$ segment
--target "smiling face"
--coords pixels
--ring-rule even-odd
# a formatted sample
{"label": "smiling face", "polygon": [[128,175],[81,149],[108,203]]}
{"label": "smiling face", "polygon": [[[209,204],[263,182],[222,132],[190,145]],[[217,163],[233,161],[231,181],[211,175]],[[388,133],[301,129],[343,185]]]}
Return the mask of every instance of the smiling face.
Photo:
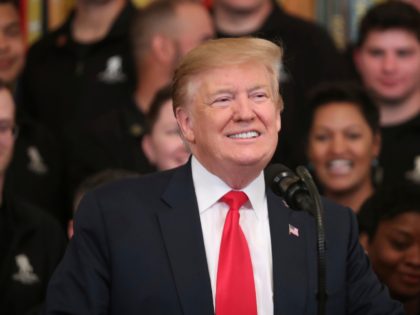
{"label": "smiling face", "polygon": [[177,167],[187,162],[189,154],[181,138],[176,120],[172,108],[172,101],[168,100],[160,109],[159,116],[154,125],[150,134],[145,135],[142,142],[143,149],[147,157],[152,164],[156,165],[157,169],[161,170],[165,170]]}
{"label": "smiling face", "polygon": [[193,154],[207,169],[233,187],[244,186],[256,177],[260,173],[270,160],[276,148],[280,126],[280,107],[276,104],[273,89],[272,79],[264,66],[258,63],[247,63],[239,65],[232,65],[207,71],[195,77],[194,92],[189,104],[177,108],[177,118],[184,137],[188,143]]}
{"label": "smiling face", "polygon": [[326,194],[334,194],[353,190],[366,185],[371,185],[371,162],[379,154],[380,144],[380,140],[379,135],[374,135],[368,124],[355,104],[349,103],[328,103],[318,108],[315,112],[308,140],[308,156],[315,169],[316,176],[325,190]]}
{"label": "smiling face", "polygon": [[359,72],[366,87],[372,92],[375,97],[383,103],[391,105],[401,103],[420,91],[420,43],[414,34],[402,29],[393,29],[382,31],[371,31],[362,45],[355,53],[355,62]]}
{"label": "smiling face", "polygon": [[14,142],[13,127],[14,129],[14,102],[11,93],[5,88],[0,88],[0,177],[3,177],[10,163],[13,154]]}
{"label": "smiling face", "polygon": [[381,221],[373,239],[367,245],[367,250],[372,263],[373,268],[380,278],[389,288],[392,294],[397,298],[404,300],[415,298],[420,295],[420,213],[416,212],[406,212],[388,220]]}
{"label": "smiling face", "polygon": [[18,11],[12,4],[0,4],[0,79],[7,84],[14,83],[23,68],[25,55],[25,48],[20,27]]}

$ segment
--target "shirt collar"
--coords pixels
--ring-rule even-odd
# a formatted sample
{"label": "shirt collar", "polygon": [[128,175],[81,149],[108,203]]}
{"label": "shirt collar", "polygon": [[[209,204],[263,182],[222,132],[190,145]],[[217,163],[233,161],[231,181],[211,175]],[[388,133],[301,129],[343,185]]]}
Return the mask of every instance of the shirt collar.
{"label": "shirt collar", "polygon": [[[191,162],[193,181],[199,210],[200,214],[208,209],[221,199],[220,198],[232,189],[225,182],[215,175],[211,173],[193,156]],[[257,216],[263,215],[260,210],[265,208],[261,206],[264,205],[266,201],[264,175],[262,171],[248,186],[241,190],[246,193],[249,199],[250,203],[246,203],[245,207],[250,206],[254,209]]]}

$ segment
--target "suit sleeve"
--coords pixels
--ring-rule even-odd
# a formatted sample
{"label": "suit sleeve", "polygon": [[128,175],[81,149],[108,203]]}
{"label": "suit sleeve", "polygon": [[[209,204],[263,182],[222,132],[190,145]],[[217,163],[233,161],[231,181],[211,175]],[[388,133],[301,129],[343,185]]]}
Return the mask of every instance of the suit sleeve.
{"label": "suit sleeve", "polygon": [[357,315],[401,315],[405,314],[400,303],[391,299],[388,290],[378,279],[372,269],[368,258],[358,240],[358,231],[357,222],[354,214],[349,210],[351,226],[351,234],[349,239],[348,252],[347,278],[348,294],[348,314]]}
{"label": "suit sleeve", "polygon": [[44,314],[73,314],[81,315],[88,314],[93,315],[108,314],[110,283],[110,267],[108,243],[105,231],[105,225],[102,214],[94,193],[90,193],[84,198],[76,215],[75,224],[75,233],[73,238],[70,242],[64,257],[60,264],[53,275],[48,287]]}

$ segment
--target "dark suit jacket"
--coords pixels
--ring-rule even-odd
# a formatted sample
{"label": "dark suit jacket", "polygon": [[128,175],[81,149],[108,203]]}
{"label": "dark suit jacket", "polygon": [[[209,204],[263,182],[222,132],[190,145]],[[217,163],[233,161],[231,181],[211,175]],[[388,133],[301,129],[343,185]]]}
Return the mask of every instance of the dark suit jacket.
{"label": "dark suit jacket", "polygon": [[[76,219],[76,231],[65,256],[50,282],[46,306],[46,314],[126,314],[209,315],[214,313],[210,281],[197,203],[192,179],[190,163],[178,169],[127,180],[106,186],[87,195],[82,203]],[[348,314],[403,314],[399,304],[390,300],[386,289],[377,280],[359,243],[355,218],[351,211],[331,204],[326,204],[326,217],[328,288],[329,298],[326,313],[331,315]],[[317,304],[316,299],[317,277],[315,229],[314,219],[306,213],[294,211],[284,206],[282,199],[267,191],[273,258],[274,314],[316,314]],[[289,223],[299,229],[299,237],[289,234]]]}

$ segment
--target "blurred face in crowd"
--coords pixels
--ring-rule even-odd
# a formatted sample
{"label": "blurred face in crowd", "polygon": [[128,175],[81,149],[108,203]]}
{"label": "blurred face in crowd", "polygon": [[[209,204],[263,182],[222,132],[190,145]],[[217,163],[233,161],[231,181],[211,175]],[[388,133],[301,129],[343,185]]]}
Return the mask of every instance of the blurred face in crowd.
{"label": "blurred face in crowd", "polygon": [[393,296],[404,301],[411,298],[420,297],[420,213],[416,212],[405,212],[393,218],[386,220],[380,222],[373,240],[367,243],[366,248],[374,269],[378,276],[389,288]]}
{"label": "blurred face in crowd", "polygon": [[206,9],[201,5],[197,3],[181,3],[176,8],[176,12],[179,22],[179,26],[177,30],[177,37],[176,41],[178,52],[178,58],[182,57],[191,50],[203,42],[214,37],[214,33],[213,24],[210,16]]}
{"label": "blurred face in crowd", "polygon": [[187,162],[190,153],[187,151],[180,135],[178,125],[173,112],[172,105],[172,101],[168,100],[162,107],[160,111],[159,116],[152,129],[150,134],[144,136],[142,144],[143,150],[150,162],[160,170],[165,170],[177,167]]}
{"label": "blurred face in crowd", "polygon": [[4,88],[0,88],[0,176],[4,176],[12,157],[14,144],[14,137],[13,133],[14,125],[14,102],[11,94],[8,89]]}
{"label": "blurred face in crowd", "polygon": [[17,9],[11,4],[0,4],[0,79],[7,84],[13,83],[17,78],[23,68],[25,55],[25,48],[19,22],[19,17]]}
{"label": "blurred face in crowd", "polygon": [[352,191],[371,183],[371,164],[373,159],[378,156],[380,147],[380,140],[379,135],[374,134],[357,106],[351,103],[336,103],[332,102],[321,106],[315,111],[308,139],[308,156],[310,161],[314,167],[316,175],[321,184],[324,188],[326,193],[335,193]]}
{"label": "blurred face in crowd", "polygon": [[226,176],[239,177],[249,174],[257,175],[266,165],[270,160],[277,145],[278,133],[280,129],[280,109],[274,99],[273,86],[275,86],[267,69],[262,64],[256,62],[237,65],[230,65],[205,71],[193,78],[194,85],[191,89],[189,103],[177,109],[177,117],[184,136],[190,146],[192,152],[197,158],[208,170],[228,183],[231,181]]}
{"label": "blurred face in crowd", "polygon": [[385,30],[371,31],[362,46],[355,52],[355,62],[359,72],[366,87],[373,93],[374,97],[386,105],[397,105],[409,98],[420,90],[420,43],[414,34],[402,29]]}

